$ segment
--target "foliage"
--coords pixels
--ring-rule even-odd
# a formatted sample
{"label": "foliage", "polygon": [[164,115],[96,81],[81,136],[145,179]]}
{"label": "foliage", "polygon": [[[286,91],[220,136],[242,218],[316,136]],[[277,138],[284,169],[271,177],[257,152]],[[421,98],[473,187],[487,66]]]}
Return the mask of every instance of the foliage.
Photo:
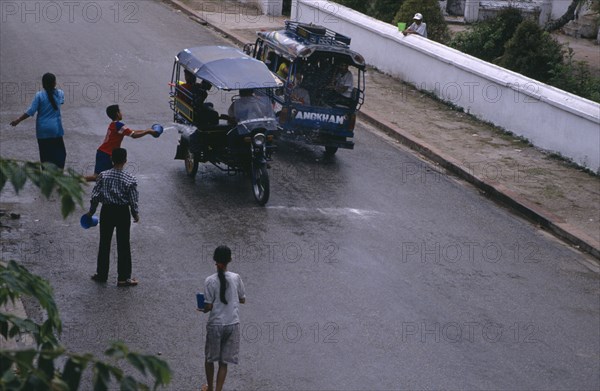
{"label": "foliage", "polygon": [[470,30],[458,33],[454,37],[449,44],[451,47],[489,62],[493,62],[503,55],[506,42],[511,38],[519,25],[523,21],[523,17],[518,9],[510,7],[499,12],[496,18],[487,19],[473,25]]}
{"label": "foliage", "polygon": [[360,12],[364,14],[367,14],[367,9],[369,5],[369,2],[362,0],[336,0],[337,3],[354,10]]}
{"label": "foliage", "polygon": [[421,13],[423,16],[423,22],[427,24],[427,31],[429,39],[442,43],[448,42],[450,37],[449,30],[442,11],[437,0],[404,0],[393,20],[393,24],[397,24],[399,22],[406,22],[408,27],[411,23],[415,13]]}
{"label": "foliage", "polygon": [[[77,354],[67,351],[60,343],[59,338],[62,331],[62,324],[49,282],[31,273],[13,260],[6,265],[0,263],[0,338],[11,339],[17,336],[30,336],[35,343],[35,347],[14,350],[0,349],[0,390],[55,391],[76,391],[80,386],[82,375],[89,367],[92,371],[92,385],[94,390],[107,390],[111,383],[117,382],[122,390],[151,390],[150,386],[125,373],[114,362],[124,361],[139,371],[146,378],[151,376],[154,380],[152,389],[169,384],[172,375],[167,363],[153,356],[131,352],[123,342],[115,342],[104,352],[111,363],[99,360],[91,354]],[[82,204],[84,179],[70,169],[66,175],[54,165],[18,161],[0,158],[0,191],[8,181],[18,193],[29,179],[48,198],[54,189],[61,196],[62,212],[65,217],[74,211],[75,203]],[[9,303],[14,304],[22,295],[34,298],[46,313],[45,320],[40,324],[29,318],[22,318],[6,310]]]}
{"label": "foliage", "polygon": [[498,62],[499,65],[524,75],[545,83],[550,80],[556,67],[563,63],[564,50],[561,44],[551,37],[549,33],[542,30],[535,21],[525,20],[519,26],[511,39],[506,44],[504,53]]}
{"label": "foliage", "polygon": [[337,0],[336,2],[347,7],[379,20],[389,23],[391,23],[395,14],[399,8],[402,1],[394,0],[373,0],[369,1],[359,0]]}
{"label": "foliage", "polygon": [[[93,389],[98,390],[107,390],[113,377],[120,385],[122,390],[150,390],[147,385],[124,373],[119,367],[99,360],[90,354],[76,354],[66,351],[59,342],[57,336],[61,333],[62,325],[49,283],[40,277],[32,274],[26,268],[11,260],[7,266],[0,265],[0,308],[22,296],[33,296],[47,313],[47,319],[42,324],[0,311],[0,335],[6,339],[25,334],[32,335],[36,344],[35,348],[16,350],[0,350],[0,388],[14,390],[78,390],[82,374],[90,365],[93,372]],[[123,342],[114,342],[105,353],[110,359],[126,361],[146,376],[148,374],[155,379],[153,389],[157,389],[159,385],[166,385],[170,380],[170,370],[167,363],[155,357],[131,352]],[[61,368],[55,364],[59,360],[66,362]]]}
{"label": "foliage", "polygon": [[373,17],[377,19],[388,23],[392,23],[395,15],[399,9],[400,5],[403,1],[393,0],[373,0],[364,2],[368,5],[367,6],[366,14]]}
{"label": "foliage", "polygon": [[573,50],[568,47],[568,53],[563,62],[555,67],[552,72],[552,77],[548,83],[563,90],[600,103],[600,78],[591,75],[588,65],[582,61],[573,61]]}
{"label": "foliage", "polygon": [[[467,31],[458,33],[449,45],[456,49],[486,61],[492,62],[514,71],[585,98],[600,102],[600,78],[592,76],[588,66],[583,62],[572,61],[573,54],[571,49],[565,48],[546,32],[539,28],[535,22],[529,21],[524,21],[518,12],[513,7],[500,12],[497,18],[480,22],[474,25]],[[593,0],[599,4],[600,0]]]}
{"label": "foliage", "polygon": [[75,210],[76,203],[81,206],[83,203],[83,190],[82,186],[85,182],[84,178],[69,168],[66,174],[56,166],[50,163],[29,162],[0,158],[0,190],[1,192],[7,182],[11,183],[16,193],[23,189],[23,188],[28,179],[37,187],[47,199],[55,189],[61,198],[61,211],[64,218]]}

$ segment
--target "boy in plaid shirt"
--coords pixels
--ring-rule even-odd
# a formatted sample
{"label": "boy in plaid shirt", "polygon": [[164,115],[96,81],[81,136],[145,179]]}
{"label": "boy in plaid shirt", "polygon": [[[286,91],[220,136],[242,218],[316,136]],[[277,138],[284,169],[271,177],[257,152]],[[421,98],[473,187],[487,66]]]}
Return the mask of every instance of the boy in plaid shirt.
{"label": "boy in plaid shirt", "polygon": [[118,264],[118,278],[117,287],[136,286],[139,282],[131,277],[130,231],[131,221],[130,214],[136,224],[139,221],[137,181],[134,176],[124,171],[124,166],[127,160],[127,151],[122,148],[117,148],[112,151],[112,158],[113,168],[99,173],[96,184],[92,190],[91,203],[88,214],[90,218],[95,212],[99,203],[103,203],[100,214],[100,240],[97,261],[97,272],[90,278],[97,282],[106,282],[108,278],[110,250],[113,232],[116,227]]}

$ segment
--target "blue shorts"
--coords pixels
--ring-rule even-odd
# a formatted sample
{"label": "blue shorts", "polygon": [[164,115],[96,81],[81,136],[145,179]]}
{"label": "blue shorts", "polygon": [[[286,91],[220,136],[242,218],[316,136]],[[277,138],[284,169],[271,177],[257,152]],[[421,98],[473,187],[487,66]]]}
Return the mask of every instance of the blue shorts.
{"label": "blue shorts", "polygon": [[97,150],[96,157],[94,173],[98,174],[103,171],[110,169],[113,167],[111,156],[104,152],[99,150]]}

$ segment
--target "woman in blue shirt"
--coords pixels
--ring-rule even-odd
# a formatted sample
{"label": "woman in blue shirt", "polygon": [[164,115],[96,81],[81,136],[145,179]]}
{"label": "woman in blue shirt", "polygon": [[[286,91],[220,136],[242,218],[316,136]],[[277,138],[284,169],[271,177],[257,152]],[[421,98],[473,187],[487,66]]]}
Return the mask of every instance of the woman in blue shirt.
{"label": "woman in blue shirt", "polygon": [[66,157],[66,151],[63,139],[64,132],[61,117],[60,107],[64,102],[64,93],[61,89],[56,89],[56,78],[54,74],[50,73],[45,73],[42,78],[43,91],[38,91],[35,96],[28,110],[20,117],[16,120],[11,122],[11,126],[16,126],[22,121],[32,116],[37,112],[36,123],[36,135],[38,142],[41,163],[48,162],[53,163],[61,169],[64,169]]}

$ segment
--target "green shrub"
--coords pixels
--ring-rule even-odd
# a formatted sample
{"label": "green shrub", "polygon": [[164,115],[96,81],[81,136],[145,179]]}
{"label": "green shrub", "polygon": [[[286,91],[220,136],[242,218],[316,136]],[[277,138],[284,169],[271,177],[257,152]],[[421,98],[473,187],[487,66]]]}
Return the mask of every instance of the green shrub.
{"label": "green shrub", "polygon": [[388,23],[392,23],[395,15],[399,9],[403,1],[393,0],[373,0],[371,1],[365,1],[368,5],[366,11],[367,15],[371,16],[377,19]]}
{"label": "green shrub", "polygon": [[514,35],[506,44],[504,53],[497,63],[501,66],[537,80],[546,83],[552,78],[555,68],[563,63],[564,49],[549,33],[542,30],[535,21],[525,20],[518,27]]}
{"label": "green shrub", "polygon": [[338,0],[337,3],[382,21],[389,23],[391,23],[402,2],[397,0],[373,0],[369,1],[359,0]]}
{"label": "green shrub", "polygon": [[521,14],[516,8],[509,7],[499,12],[497,17],[485,20],[475,24],[467,31],[457,33],[454,38],[450,41],[449,46],[468,54],[489,62],[493,62],[503,55],[506,42],[512,37],[520,23],[524,20]]}
{"label": "green shrub", "polygon": [[591,100],[596,102],[600,102],[600,78],[592,76],[588,66],[584,61],[573,61],[573,50],[568,47],[568,53],[565,57],[563,63],[559,64],[553,69],[551,78],[549,84],[563,90]]}
{"label": "green shrub", "polygon": [[367,14],[367,10],[369,3],[369,2],[362,0],[337,0],[336,3],[352,9],[356,11],[360,12],[364,14]]}
{"label": "green shrub", "polygon": [[450,34],[441,9],[437,0],[404,0],[393,20],[393,24],[395,25],[399,22],[406,22],[408,27],[412,23],[413,17],[415,13],[421,13],[423,16],[423,22],[426,23],[427,27],[428,38],[441,43],[445,43],[449,41]]}

